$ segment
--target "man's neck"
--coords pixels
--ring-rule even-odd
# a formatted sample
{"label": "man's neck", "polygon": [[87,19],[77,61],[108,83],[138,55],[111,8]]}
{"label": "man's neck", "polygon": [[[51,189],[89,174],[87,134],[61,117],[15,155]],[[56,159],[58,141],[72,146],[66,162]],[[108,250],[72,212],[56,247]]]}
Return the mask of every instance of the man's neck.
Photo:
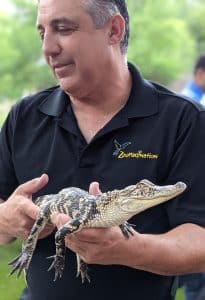
{"label": "man's neck", "polygon": [[101,84],[94,90],[89,94],[85,94],[85,97],[77,98],[71,96],[70,94],[71,103],[74,113],[78,113],[80,111],[86,113],[90,113],[94,112],[98,114],[109,115],[121,109],[126,103],[129,97],[131,89],[132,83],[132,78],[127,66],[122,68],[120,71],[116,72],[103,80],[102,84]]}
{"label": "man's neck", "polygon": [[132,85],[132,78],[127,66],[123,67],[121,71],[116,72],[104,80],[102,85],[92,94],[84,98],[78,99],[71,96],[71,105],[77,120],[79,127],[87,142],[89,142],[99,130],[105,126],[113,117],[116,114],[124,107],[128,100],[130,93]]}

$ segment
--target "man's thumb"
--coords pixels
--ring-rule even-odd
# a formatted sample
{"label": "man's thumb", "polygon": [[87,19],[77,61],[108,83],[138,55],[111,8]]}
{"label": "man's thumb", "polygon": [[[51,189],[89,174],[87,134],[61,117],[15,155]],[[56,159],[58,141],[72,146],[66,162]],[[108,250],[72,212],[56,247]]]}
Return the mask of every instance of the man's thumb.
{"label": "man's thumb", "polygon": [[47,184],[49,179],[47,174],[42,174],[40,177],[36,178],[33,179],[28,181],[23,184],[19,185],[19,187],[15,190],[14,194],[18,195],[22,195],[28,197],[29,197],[34,193],[35,193],[41,189]]}
{"label": "man's thumb", "polygon": [[96,196],[102,193],[99,187],[99,183],[97,182],[92,182],[89,187],[89,193],[95,196]]}
{"label": "man's thumb", "polygon": [[60,213],[56,213],[52,214],[51,218],[51,222],[58,228],[59,228],[69,221],[71,218],[67,215]]}

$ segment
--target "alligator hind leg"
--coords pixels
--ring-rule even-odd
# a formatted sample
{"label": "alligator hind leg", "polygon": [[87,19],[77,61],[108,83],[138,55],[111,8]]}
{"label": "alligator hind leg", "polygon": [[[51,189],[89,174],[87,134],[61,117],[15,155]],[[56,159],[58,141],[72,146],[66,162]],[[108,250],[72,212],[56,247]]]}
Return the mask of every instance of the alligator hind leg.
{"label": "alligator hind leg", "polygon": [[86,263],[82,260],[78,254],[76,254],[77,264],[77,278],[80,274],[81,276],[82,282],[83,284],[86,278],[88,282],[90,282],[90,278],[88,274],[88,267]]}
{"label": "alligator hind leg", "polygon": [[55,272],[54,281],[58,280],[57,279],[62,277],[65,263],[65,253],[66,249],[65,244],[65,236],[68,234],[74,233],[80,229],[81,222],[77,219],[72,219],[61,227],[60,227],[56,233],[55,238],[56,250],[56,254],[53,256],[47,258],[49,259],[53,259],[53,261],[51,265],[48,270],[49,271],[53,269],[55,270]]}
{"label": "alligator hind leg", "polygon": [[23,243],[22,250],[21,254],[10,262],[9,263],[12,267],[12,269],[9,275],[11,275],[16,272],[17,272],[17,276],[18,278],[23,270],[25,270],[25,272],[28,268],[34,252],[39,234],[44,227],[48,220],[49,216],[49,206],[45,206],[41,211],[40,209],[39,215],[30,232],[29,236],[25,242]]}
{"label": "alligator hind leg", "polygon": [[55,273],[54,280],[55,282],[57,279],[62,277],[65,263],[65,253],[66,249],[65,245],[64,238],[60,239],[62,238],[56,236],[55,238],[56,242],[56,254],[52,256],[46,258],[49,259],[53,259],[53,261],[48,270],[49,271],[53,269],[55,269]]}

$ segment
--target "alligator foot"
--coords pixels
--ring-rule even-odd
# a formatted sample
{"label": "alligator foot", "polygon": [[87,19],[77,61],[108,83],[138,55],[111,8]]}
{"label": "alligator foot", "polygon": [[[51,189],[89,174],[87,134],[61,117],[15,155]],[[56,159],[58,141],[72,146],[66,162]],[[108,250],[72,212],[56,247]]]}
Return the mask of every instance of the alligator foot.
{"label": "alligator foot", "polygon": [[132,235],[134,235],[133,230],[133,228],[131,228],[135,225],[130,224],[127,222],[124,223],[119,226],[125,238],[127,239]]}
{"label": "alligator foot", "polygon": [[88,268],[86,263],[78,256],[77,257],[77,273],[76,277],[82,276],[81,277],[82,283],[86,282],[85,281],[86,279],[89,283],[90,282],[90,278],[88,274]]}
{"label": "alligator foot", "polygon": [[22,271],[27,269],[28,267],[30,258],[28,253],[24,252],[22,252],[22,253],[10,262],[9,261],[9,265],[13,266],[12,267],[12,269],[10,273],[9,272],[9,276],[10,276],[18,270],[17,275],[17,277],[19,277]]}
{"label": "alligator foot", "polygon": [[54,259],[51,265],[48,270],[49,271],[53,269],[55,270],[55,274],[54,281],[55,281],[60,278],[62,277],[65,263],[65,257],[63,256],[53,255],[55,256],[47,257],[47,259]]}

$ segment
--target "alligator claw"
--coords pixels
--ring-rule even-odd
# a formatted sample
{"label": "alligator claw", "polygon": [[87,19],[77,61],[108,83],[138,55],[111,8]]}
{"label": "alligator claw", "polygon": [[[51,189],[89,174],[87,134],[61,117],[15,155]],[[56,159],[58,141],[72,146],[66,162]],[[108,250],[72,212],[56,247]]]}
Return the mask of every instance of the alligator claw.
{"label": "alligator claw", "polygon": [[81,259],[78,267],[78,270],[76,276],[77,277],[81,276],[82,282],[83,283],[84,283],[86,279],[89,283],[90,282],[90,278],[88,274],[88,269],[87,264],[83,261]]}
{"label": "alligator claw", "polygon": [[9,261],[9,265],[13,266],[12,267],[12,269],[10,273],[9,272],[9,276],[10,276],[16,272],[18,269],[17,276],[18,278],[24,269],[25,271],[28,267],[29,260],[29,256],[28,254],[23,252],[24,253],[22,253],[10,262]]}
{"label": "alligator claw", "polygon": [[53,256],[47,257],[47,259],[54,259],[50,267],[49,267],[48,271],[51,271],[53,269],[55,270],[55,274],[54,281],[55,281],[60,278],[62,277],[65,263],[65,258],[62,256],[55,255]]}
{"label": "alligator claw", "polygon": [[127,239],[132,235],[134,235],[132,226],[134,225],[127,223],[129,222],[126,222],[124,223],[119,226],[125,238]]}

